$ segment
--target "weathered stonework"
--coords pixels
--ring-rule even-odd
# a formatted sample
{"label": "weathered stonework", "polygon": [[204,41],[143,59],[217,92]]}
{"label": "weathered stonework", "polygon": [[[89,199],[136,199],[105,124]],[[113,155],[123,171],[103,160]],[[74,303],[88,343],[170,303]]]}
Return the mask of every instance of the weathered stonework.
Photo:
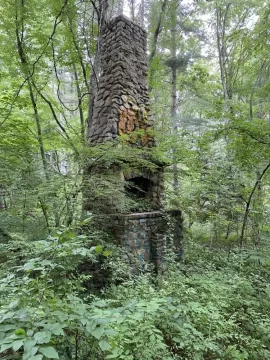
{"label": "weathered stonework", "polygon": [[[147,88],[146,33],[143,29],[123,16],[119,16],[113,20],[102,29],[100,44],[100,72],[98,90],[93,105],[93,116],[88,125],[88,132],[87,137],[89,145],[93,145],[115,139],[122,135],[128,136],[126,141],[133,146],[146,147],[148,148],[154,146],[154,141]],[[92,200],[86,204],[85,209],[95,213],[95,219],[96,225],[109,234],[116,243],[120,245],[126,250],[131,267],[135,267],[134,258],[142,264],[153,263],[156,271],[163,271],[163,262],[166,246],[166,238],[170,232],[167,227],[170,223],[173,231],[172,235],[174,248],[178,247],[182,239],[182,223],[181,212],[172,218],[162,210],[162,198],[164,187],[163,165],[159,164],[153,172],[148,169],[131,170],[123,169],[117,165],[107,168],[99,163],[91,172],[105,179],[103,183],[118,182],[118,192],[108,198],[108,192],[104,188],[96,193],[106,195],[98,195],[99,199],[95,197],[95,191],[88,189],[85,196]],[[145,212],[137,212],[127,213],[123,210],[128,200],[135,197],[139,201],[142,197],[151,204],[150,209]],[[98,209],[96,204],[100,204]]]}
{"label": "weathered stonework", "polygon": [[152,212],[125,214],[113,214],[110,216],[100,217],[97,220],[104,229],[104,223],[105,225],[106,231],[112,235],[114,241],[125,249],[127,260],[132,268],[137,268],[138,264],[142,266],[148,263],[152,263],[156,271],[160,271],[163,267],[165,251],[164,240],[167,227],[167,221],[164,216],[164,213],[160,211],[152,211]]}
{"label": "weathered stonework", "polygon": [[95,217],[95,223],[101,229],[111,235],[111,239],[115,244],[120,245],[125,251],[126,259],[133,270],[136,273],[138,269],[143,270],[146,264],[152,263],[156,272],[162,272],[167,268],[164,259],[168,248],[174,252],[176,260],[181,260],[182,256],[183,227],[182,211],[171,210],[169,211],[156,211],[139,213],[99,215]]}
{"label": "weathered stonework", "polygon": [[127,215],[125,218],[126,225],[122,234],[120,232],[120,239],[122,246],[134,257],[128,257],[132,266],[132,258],[136,258],[142,263],[147,263],[152,262],[155,266],[155,268],[159,269],[164,259],[164,231],[166,223],[161,212],[152,212],[148,213],[139,213]]}
{"label": "weathered stonework", "polygon": [[[150,109],[146,78],[147,74],[146,47],[146,32],[139,26],[135,24],[123,16],[119,16],[113,20],[102,29],[102,33],[100,41],[100,62],[101,72],[99,80],[98,91],[94,103],[94,108],[91,123],[88,129],[88,142],[92,144],[114,139],[119,135],[126,134],[134,134],[130,138],[130,142],[145,146],[152,146],[154,141],[150,131],[152,126],[149,115]],[[136,135],[136,130],[143,130],[143,134]]]}

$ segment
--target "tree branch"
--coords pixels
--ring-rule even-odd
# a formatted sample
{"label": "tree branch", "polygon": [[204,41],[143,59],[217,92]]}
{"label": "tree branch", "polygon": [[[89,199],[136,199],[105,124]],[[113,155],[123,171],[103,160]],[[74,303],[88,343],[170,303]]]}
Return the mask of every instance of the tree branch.
{"label": "tree branch", "polygon": [[265,174],[268,170],[270,167],[270,161],[259,176],[253,187],[246,204],[244,217],[242,226],[241,230],[240,241],[240,247],[242,250],[244,239],[245,229],[246,229],[249,212],[252,199],[255,192],[259,184],[261,184],[261,181]]}

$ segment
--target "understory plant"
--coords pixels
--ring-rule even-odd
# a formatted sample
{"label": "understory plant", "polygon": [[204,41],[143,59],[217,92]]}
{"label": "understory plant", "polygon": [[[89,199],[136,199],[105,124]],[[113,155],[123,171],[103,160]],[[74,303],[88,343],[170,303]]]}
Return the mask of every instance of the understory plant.
{"label": "understory plant", "polygon": [[[186,264],[178,264],[168,260],[167,272],[154,278],[151,274],[137,276],[131,275],[122,279],[122,283],[112,284],[96,296],[85,290],[84,284],[91,280],[89,275],[78,272],[78,264],[84,261],[95,261],[99,255],[109,256],[110,252],[100,245],[91,246],[97,235],[79,235],[70,229],[60,231],[47,239],[33,243],[32,254],[36,257],[30,257],[1,276],[0,285],[0,358],[29,360],[64,359],[86,360],[103,359],[153,360],[174,359],[236,359],[270,359],[270,305],[269,269],[267,264],[255,264],[246,256],[239,267],[239,257],[235,256],[228,262],[217,265],[222,253],[216,254],[212,253],[212,261],[207,255],[203,256],[201,252],[186,255]],[[113,255],[108,263],[113,261]]]}

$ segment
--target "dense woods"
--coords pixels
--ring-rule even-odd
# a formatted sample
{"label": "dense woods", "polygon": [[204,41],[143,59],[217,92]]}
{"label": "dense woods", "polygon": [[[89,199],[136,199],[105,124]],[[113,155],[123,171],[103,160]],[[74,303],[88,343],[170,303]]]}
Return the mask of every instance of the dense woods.
{"label": "dense woods", "polygon": [[[270,196],[270,64],[269,55],[270,3],[262,0],[24,0],[0,1],[0,343],[0,359],[44,360],[48,359],[75,360],[114,359],[139,360],[192,359],[257,360],[270,358]],[[147,32],[148,87],[151,127],[146,129],[147,138],[155,144],[151,147],[144,146],[145,133],[140,128],[137,133],[112,130],[112,140],[89,145],[89,130],[92,124],[95,102],[99,89],[102,63],[100,46],[103,27],[118,15],[124,15]],[[134,258],[131,265],[125,248],[113,241],[110,232],[96,221],[114,208],[118,214],[155,212],[158,208],[153,199],[144,199],[142,195],[147,192],[146,184],[138,177],[130,181],[104,169],[122,168],[124,174],[135,174],[142,169],[151,174],[161,167],[164,171],[164,193],[162,197],[162,210],[181,215],[176,222],[182,233],[173,233],[171,225],[165,228],[163,269],[155,271],[153,264]],[[133,100],[131,107],[136,113],[148,114],[148,107],[139,109]],[[141,121],[147,128],[148,124],[143,116]]]}

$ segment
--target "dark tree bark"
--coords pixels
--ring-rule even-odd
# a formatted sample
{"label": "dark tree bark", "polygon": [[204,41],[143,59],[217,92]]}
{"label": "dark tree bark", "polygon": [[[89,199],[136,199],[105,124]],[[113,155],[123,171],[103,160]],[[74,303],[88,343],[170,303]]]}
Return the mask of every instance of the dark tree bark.
{"label": "dark tree bark", "polygon": [[254,185],[252,190],[247,201],[245,209],[244,218],[241,230],[240,241],[239,240],[240,248],[242,248],[243,247],[245,231],[246,229],[248,217],[252,200],[255,192],[258,187],[259,189],[262,179],[270,167],[270,163],[268,163],[266,167],[263,169],[262,173],[258,175],[258,178]]}

